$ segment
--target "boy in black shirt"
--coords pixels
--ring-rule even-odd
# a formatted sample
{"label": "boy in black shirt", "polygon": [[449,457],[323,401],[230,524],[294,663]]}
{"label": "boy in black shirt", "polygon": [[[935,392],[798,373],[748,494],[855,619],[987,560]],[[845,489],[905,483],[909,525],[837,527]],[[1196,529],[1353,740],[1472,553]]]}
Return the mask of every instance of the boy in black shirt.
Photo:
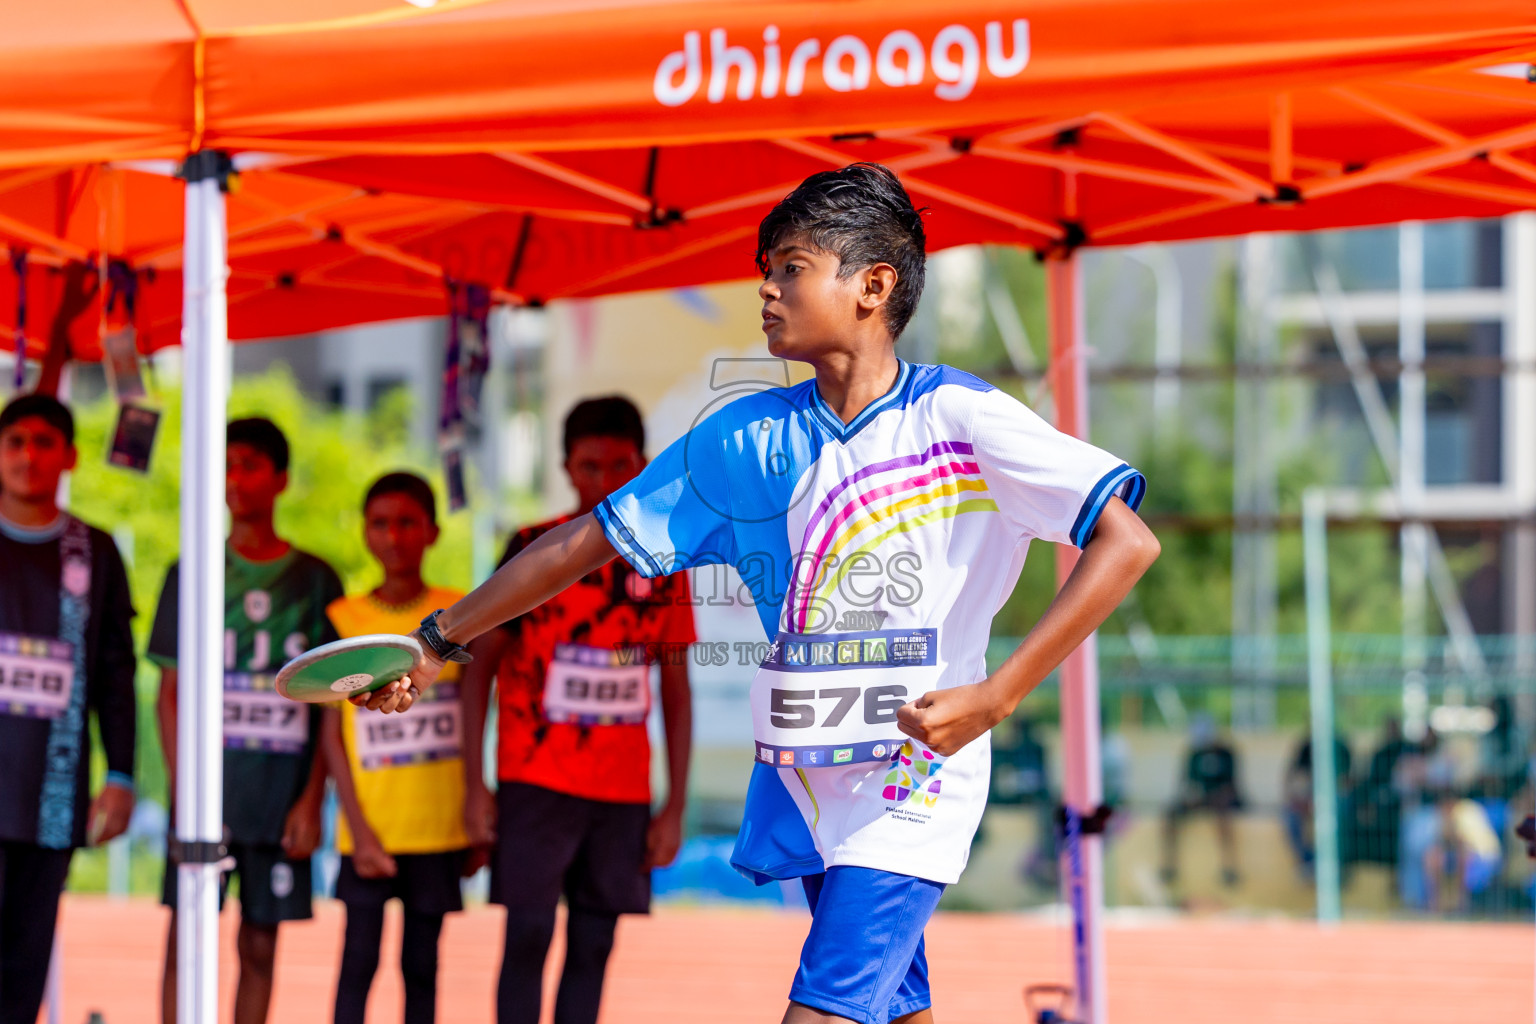
{"label": "boy in black shirt", "polygon": [[[42,1001],[60,896],[74,848],[111,839],[126,830],[132,810],[136,709],[134,683],[135,657],[130,625],[133,612],[123,563],[111,538],[59,509],[56,499],[60,477],[76,465],[71,413],[52,396],[26,394],[0,410],[0,598],[0,776],[6,783],[0,790],[0,1024],[33,1024]],[[95,711],[107,769],[105,783],[93,802],[88,799],[90,760],[88,714]]]}
{"label": "boy in black shirt", "polygon": [[[318,842],[324,777],[317,753],[321,708],[289,702],[276,693],[272,683],[279,666],[306,650],[337,638],[324,609],[344,593],[338,577],[326,563],[278,538],[273,525],[274,502],[287,485],[289,449],[281,430],[264,418],[231,421],[227,437],[226,500],[230,510],[231,532],[226,549],[223,798],[224,821],[230,852],[241,880],[240,969],[234,1016],[235,1024],[263,1024],[270,1003],[278,924],[312,917],[310,858]],[[158,712],[173,794],[175,790],[176,750],[179,565],[168,571],[149,645],[149,657],[163,668]],[[162,1008],[166,1024],[175,1022],[176,923],[173,916],[167,953]],[[176,865],[168,858],[162,902],[175,908],[177,893]]]}

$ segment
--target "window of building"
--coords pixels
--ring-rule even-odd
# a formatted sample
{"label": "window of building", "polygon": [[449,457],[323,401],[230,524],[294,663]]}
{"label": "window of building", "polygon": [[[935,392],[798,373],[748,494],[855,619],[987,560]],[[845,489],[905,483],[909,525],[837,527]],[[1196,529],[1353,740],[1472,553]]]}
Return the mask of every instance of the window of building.
{"label": "window of building", "polygon": [[1504,594],[1505,535],[1503,529],[1494,525],[1468,524],[1452,526],[1442,525],[1437,528],[1438,537],[1457,578],[1464,606],[1475,634],[1497,634],[1507,631]]}
{"label": "window of building", "polygon": [[1288,236],[1279,239],[1278,252],[1281,291],[1288,293],[1311,292],[1314,287],[1307,244],[1315,245],[1320,255],[1332,265],[1339,277],[1341,288],[1346,291],[1371,291],[1396,290],[1399,285],[1399,261],[1397,228],[1389,227],[1343,231],[1328,231]]}
{"label": "window of building", "polygon": [[1426,354],[1432,368],[1436,360],[1484,360],[1483,366],[1468,366],[1460,371],[1431,372],[1426,375],[1425,461],[1426,483],[1432,486],[1499,483],[1502,477],[1502,385],[1496,362],[1501,353],[1502,331],[1499,323],[1431,325],[1427,331]]}
{"label": "window of building", "polygon": [[1424,224],[1424,249],[1425,257],[1424,280],[1426,289],[1440,290],[1501,287],[1503,282],[1502,266],[1503,252],[1502,223],[1496,220],[1481,221],[1450,221],[1432,222]]}
{"label": "window of building", "polygon": [[[1311,359],[1318,370],[1314,395],[1317,423],[1324,435],[1317,448],[1332,464],[1326,469],[1337,482],[1349,486],[1385,483],[1386,478],[1378,452],[1362,411],[1360,402],[1331,335],[1325,328],[1309,332]],[[1364,327],[1359,332],[1368,359],[1373,365],[1397,358],[1398,343],[1395,329]],[[1398,401],[1398,382],[1395,376],[1381,376],[1373,378],[1389,408],[1395,411]]]}
{"label": "window of building", "polygon": [[[1502,349],[1502,326],[1495,322],[1429,325],[1426,332],[1425,433],[1425,483],[1431,487],[1498,483],[1502,481],[1502,385],[1497,363]],[[1352,384],[1327,330],[1313,332],[1310,349],[1320,370],[1315,395],[1318,423],[1328,434],[1326,449],[1331,453],[1340,482],[1353,486],[1382,481],[1380,460]],[[1362,328],[1362,341],[1370,361],[1378,366],[1394,364],[1399,352],[1395,328]],[[1399,383],[1394,371],[1375,378],[1385,401],[1400,422]]]}
{"label": "window of building", "polygon": [[[1315,290],[1306,245],[1311,244],[1335,268],[1343,291],[1391,291],[1399,288],[1399,238],[1397,226],[1357,230],[1317,232],[1280,238],[1277,250],[1281,291],[1291,294]],[[1424,285],[1429,290],[1496,288],[1503,286],[1503,248],[1502,223],[1497,220],[1455,220],[1424,223]]]}

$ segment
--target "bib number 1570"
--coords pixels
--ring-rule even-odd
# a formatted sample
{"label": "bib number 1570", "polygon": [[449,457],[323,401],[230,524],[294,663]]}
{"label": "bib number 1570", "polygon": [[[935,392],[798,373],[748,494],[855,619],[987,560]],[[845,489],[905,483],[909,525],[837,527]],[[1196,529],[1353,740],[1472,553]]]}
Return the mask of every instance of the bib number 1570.
{"label": "bib number 1570", "polygon": [[[815,690],[784,689],[774,688],[770,690],[770,719],[773,726],[782,729],[834,728],[840,725],[856,704],[862,704],[863,721],[870,725],[894,723],[898,709],[907,702],[907,687],[900,685],[882,685],[867,687],[832,687]],[[818,702],[834,701],[829,710],[823,704],[820,710],[824,711],[818,722]]]}

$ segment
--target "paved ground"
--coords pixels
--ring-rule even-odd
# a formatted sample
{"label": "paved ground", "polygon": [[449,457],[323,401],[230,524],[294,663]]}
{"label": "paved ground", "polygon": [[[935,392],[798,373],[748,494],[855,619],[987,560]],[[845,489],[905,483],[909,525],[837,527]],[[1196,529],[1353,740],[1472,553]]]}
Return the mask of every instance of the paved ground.
{"label": "paved ground", "polygon": [[[1111,1011],[1115,1024],[1338,1024],[1379,1021],[1400,1024],[1531,1021],[1536,938],[1528,925],[1352,924],[1328,932],[1303,922],[1178,919],[1116,926],[1110,929]],[[776,1024],[808,918],[789,912],[668,908],[647,919],[626,919],[610,973],[605,1024]],[[1025,1024],[1020,989],[1026,981],[1062,980],[1068,973],[1065,931],[1042,919],[1000,915],[946,914],[933,921],[928,939],[939,1021],[943,1024]],[[66,899],[62,924],[65,958],[63,1024],[82,1024],[91,1009],[102,1011],[106,1024],[149,1024],[157,1019],[157,988],[166,912],[150,903],[80,896]],[[272,1021],[282,1024],[328,1021],[341,933],[340,905],[326,903],[315,921],[284,928]],[[451,918],[444,937],[439,1019],[447,1024],[490,1023],[501,914],[496,909],[479,909]],[[401,1016],[397,976],[381,969],[369,1022],[397,1024]],[[233,950],[232,916],[226,913],[226,965]],[[385,945],[399,942],[393,919]]]}

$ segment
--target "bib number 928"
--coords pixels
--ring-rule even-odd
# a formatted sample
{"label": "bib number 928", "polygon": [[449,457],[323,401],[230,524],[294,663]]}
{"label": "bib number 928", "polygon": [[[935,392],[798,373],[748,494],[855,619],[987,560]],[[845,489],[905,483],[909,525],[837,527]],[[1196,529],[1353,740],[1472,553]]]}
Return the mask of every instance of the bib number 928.
{"label": "bib number 928", "polygon": [[862,705],[863,722],[870,725],[895,723],[897,709],[907,702],[907,688],[902,685],[881,685],[868,687],[830,687],[817,690],[772,688],[770,692],[770,719],[773,726],[780,729],[834,728],[840,725],[856,705]]}

